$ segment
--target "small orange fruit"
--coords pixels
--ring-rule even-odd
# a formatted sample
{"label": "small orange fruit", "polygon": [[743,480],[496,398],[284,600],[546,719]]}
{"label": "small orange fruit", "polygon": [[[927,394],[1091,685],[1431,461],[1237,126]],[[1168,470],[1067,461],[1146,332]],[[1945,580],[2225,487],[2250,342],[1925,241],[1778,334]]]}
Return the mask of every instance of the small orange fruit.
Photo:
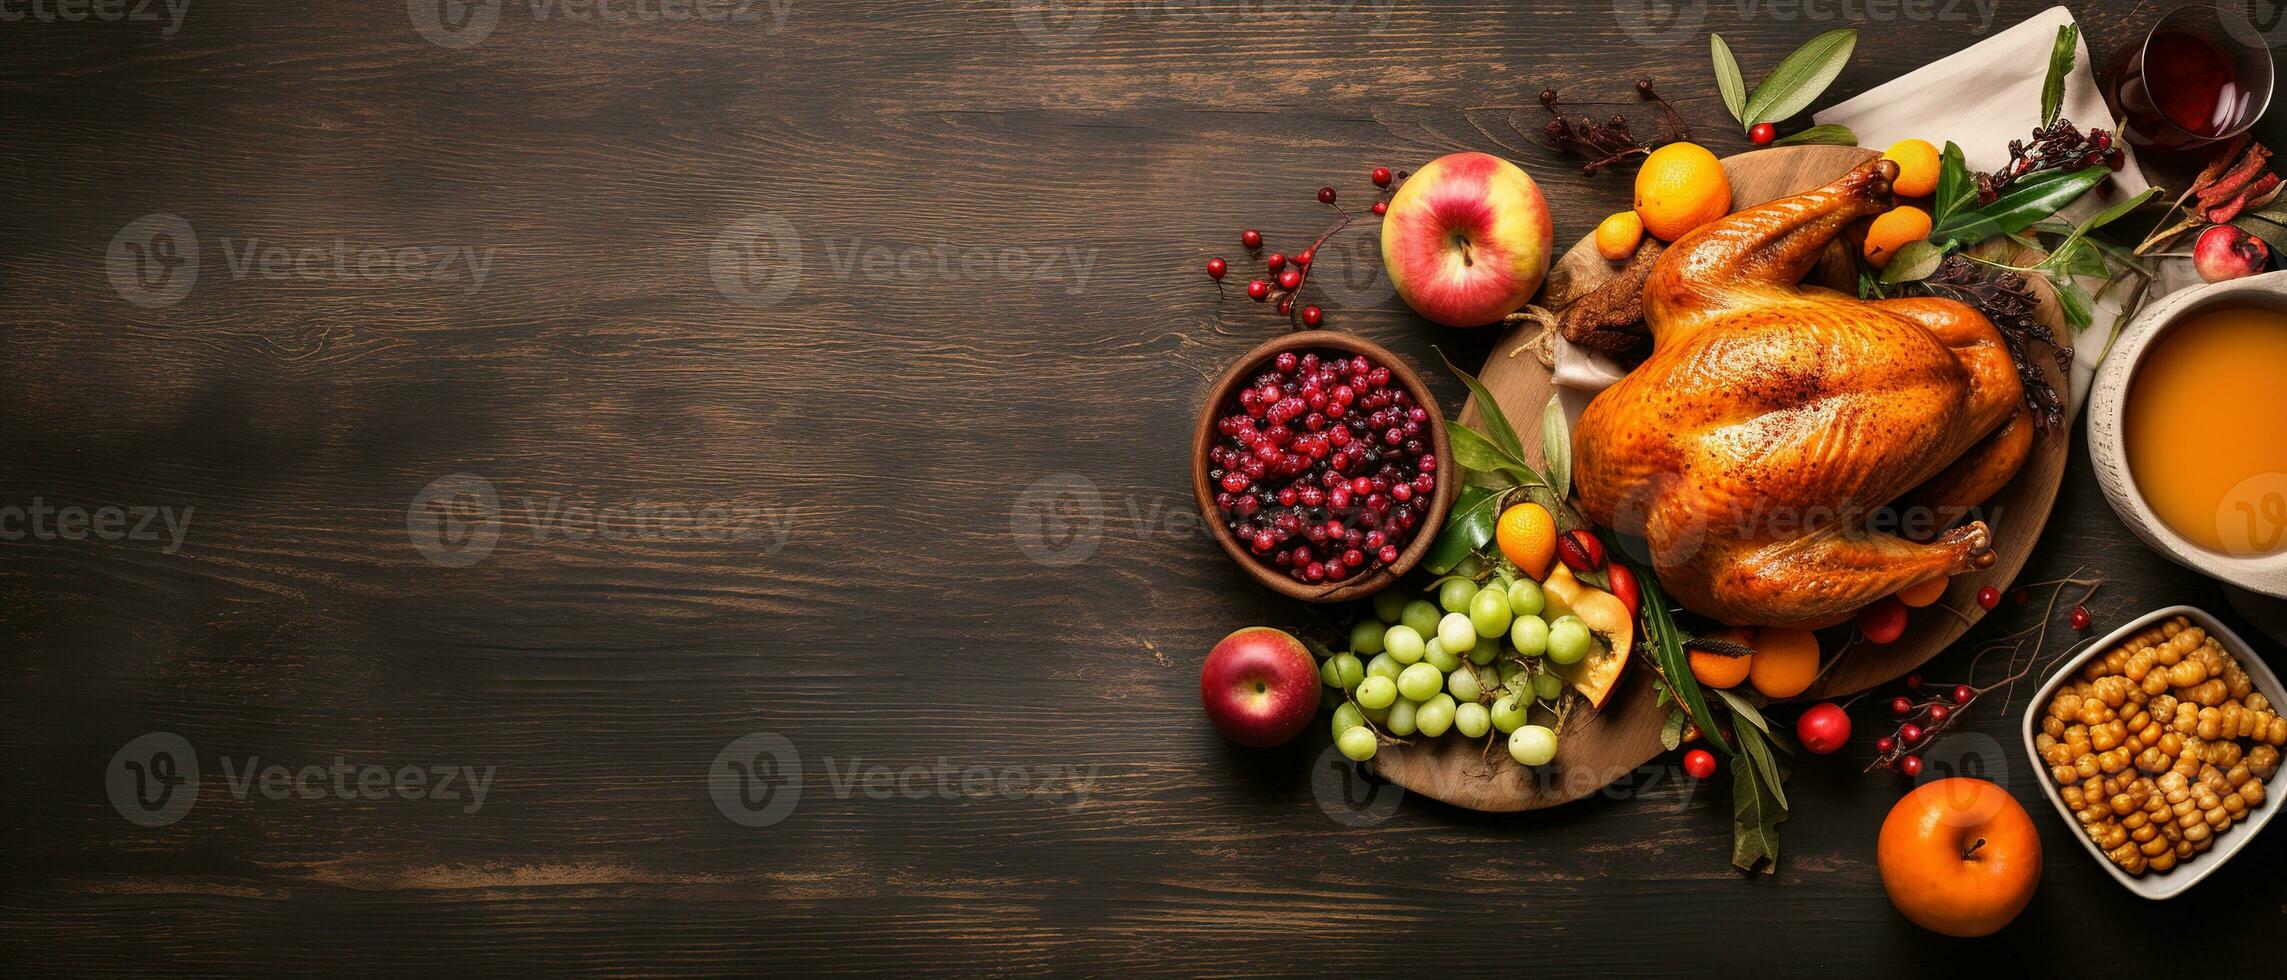
{"label": "small orange fruit", "polygon": [[1933,194],[1938,184],[1941,166],[1939,150],[1929,142],[1918,139],[1905,139],[1894,144],[1884,153],[1882,158],[1897,163],[1900,174],[1892,183],[1894,194],[1904,197],[1926,197]]}
{"label": "small orange fruit", "polygon": [[1696,228],[1730,213],[1731,189],[1720,161],[1708,149],[1686,141],[1661,146],[1646,157],[1635,176],[1634,208],[1647,232],[1665,241],[1673,241]]}
{"label": "small orange fruit", "polygon": [[1595,244],[1600,255],[1608,261],[1624,261],[1634,254],[1640,244],[1643,235],[1644,227],[1640,216],[1632,210],[1613,213],[1598,225],[1594,233]]}
{"label": "small orange fruit", "polygon": [[1793,697],[1808,689],[1819,673],[1820,653],[1816,635],[1807,630],[1765,627],[1757,630],[1752,645],[1757,652],[1749,677],[1755,689],[1769,698],[1780,699]]}
{"label": "small orange fruit", "polygon": [[1496,543],[1503,555],[1523,573],[1535,580],[1545,579],[1550,572],[1556,549],[1556,529],[1552,516],[1538,503],[1526,502],[1513,505],[1501,514],[1496,526]]}
{"label": "small orange fruit", "polygon": [[1908,243],[1927,239],[1932,229],[1932,220],[1927,212],[1913,206],[1899,206],[1875,218],[1867,232],[1864,244],[1864,254],[1868,261],[1877,267],[1884,266]]}
{"label": "small orange fruit", "polygon": [[1922,608],[1934,604],[1945,592],[1950,582],[1950,577],[1941,575],[1901,590],[1896,595],[1904,605],[1913,608]]}
{"label": "small orange fruit", "polygon": [[[1749,678],[1753,656],[1741,656],[1735,657],[1709,651],[1691,650],[1688,654],[1691,673],[1702,686],[1727,689],[1735,686]],[[1748,644],[1747,637],[1737,630],[1726,630],[1709,638],[1744,645]]]}

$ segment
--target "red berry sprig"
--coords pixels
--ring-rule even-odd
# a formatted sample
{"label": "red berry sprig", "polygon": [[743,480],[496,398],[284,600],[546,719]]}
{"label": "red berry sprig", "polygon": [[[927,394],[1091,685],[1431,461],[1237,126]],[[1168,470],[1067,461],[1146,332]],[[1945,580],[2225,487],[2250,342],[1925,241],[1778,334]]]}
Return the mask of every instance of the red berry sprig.
{"label": "red berry sprig", "polygon": [[[1266,277],[1249,281],[1246,296],[1254,302],[1263,303],[1275,299],[1277,312],[1297,328],[1317,328],[1324,322],[1325,312],[1320,306],[1298,304],[1295,299],[1307,281],[1318,247],[1356,220],[1356,216],[1338,205],[1338,191],[1330,186],[1321,186],[1316,193],[1318,203],[1334,209],[1339,219],[1301,251],[1291,255],[1274,251],[1262,257]],[[1374,167],[1369,176],[1377,191],[1369,209],[1376,218],[1385,215],[1394,184],[1408,176],[1404,171],[1394,172],[1386,167]],[[1257,229],[1245,229],[1240,236],[1241,244],[1251,253],[1260,252],[1266,240]],[[1229,264],[1223,257],[1213,257],[1207,261],[1206,270],[1210,279],[1220,284],[1228,272]]]}
{"label": "red berry sprig", "polygon": [[[2040,622],[1982,648],[1969,666],[1973,677],[1984,654],[1996,649],[2009,649],[2009,662],[2014,664],[2024,643],[2033,642],[2035,652],[2013,673],[1983,688],[1967,683],[1932,685],[1918,673],[1909,674],[1903,683],[1908,693],[1892,697],[1887,707],[1896,727],[1892,734],[1876,739],[1874,757],[1865,770],[1888,769],[1911,778],[1923,771],[1922,755],[1976,703],[1997,689],[2014,690],[2014,685],[2044,661],[2039,653],[2064,588],[2069,585],[2084,587],[2079,600],[2071,609],[2068,619],[2075,630],[2086,631],[2093,619],[2083,603],[2103,584],[2101,579],[2070,578],[2016,589],[2022,595],[2034,587],[2053,586],[2050,602]],[[1977,595],[1979,605],[1990,610],[1999,604],[2001,595],[1997,588],[1985,587]],[[2006,697],[2001,711],[2008,710]]]}

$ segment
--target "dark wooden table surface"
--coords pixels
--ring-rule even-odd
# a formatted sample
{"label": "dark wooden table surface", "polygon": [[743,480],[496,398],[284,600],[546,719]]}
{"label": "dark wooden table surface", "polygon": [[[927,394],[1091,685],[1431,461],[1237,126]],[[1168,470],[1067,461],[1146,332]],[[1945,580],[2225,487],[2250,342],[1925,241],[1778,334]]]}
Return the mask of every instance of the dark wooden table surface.
{"label": "dark wooden table surface", "polygon": [[[22,0],[0,46],[0,504],[18,508],[0,567],[6,972],[357,970],[1236,972],[1249,970],[1928,973],[1983,962],[2076,972],[2268,964],[2287,911],[2279,831],[2184,899],[2151,906],[2112,884],[2042,801],[2008,715],[1982,710],[1957,742],[2035,811],[2049,865],[2032,907],[1996,939],[1949,942],[1905,923],[1876,881],[1873,834],[1901,786],[1842,761],[1802,767],[1779,874],[1749,880],[1730,870],[1727,794],[1680,789],[1671,767],[1624,796],[1501,818],[1386,795],[1359,811],[1326,789],[1322,730],[1278,751],[1237,750],[1202,723],[1195,684],[1205,649],[1242,624],[1307,625],[1307,611],[1249,583],[1198,528],[1183,439],[1210,376],[1277,325],[1196,271],[1250,225],[1288,247],[1324,223],[1311,191],[1463,148],[1501,152],[1541,177],[1565,241],[1625,202],[1625,178],[1586,179],[1537,141],[1539,90],[1614,99],[1652,76],[1720,153],[1741,149],[1714,95],[1702,35],[1721,29],[1755,75],[1845,7],[1691,4],[1702,26],[1668,35],[1634,3],[1098,3],[1051,16],[1031,1],[760,3],[735,19],[629,19],[642,6],[262,3],[128,4],[125,20]],[[2077,456],[2029,579],[2098,570],[2100,624],[2176,601],[2222,609],[2221,590],[2134,542]],[[1971,44],[2041,5],[1873,4],[1841,96]],[[1426,364],[1482,361],[1491,338],[1427,325],[1364,275],[1334,298],[1332,320]],[[2075,4],[2099,51],[2128,40],[2156,5]],[[719,755],[790,750],[755,811]],[[1971,640],[2026,626],[2032,614],[2007,607]],[[1369,235],[1329,252],[1370,271]],[[1956,677],[1968,644],[1930,669]]]}

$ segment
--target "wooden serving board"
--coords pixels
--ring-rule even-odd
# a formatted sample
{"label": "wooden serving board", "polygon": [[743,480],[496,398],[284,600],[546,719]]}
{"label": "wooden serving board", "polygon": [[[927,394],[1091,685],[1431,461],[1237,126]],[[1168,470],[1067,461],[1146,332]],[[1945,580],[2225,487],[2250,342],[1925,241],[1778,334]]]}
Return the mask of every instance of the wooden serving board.
{"label": "wooden serving board", "polygon": [[[1565,721],[1555,762],[1532,771],[1513,762],[1501,741],[1447,736],[1385,747],[1374,762],[1380,774],[1408,790],[1473,810],[1503,812],[1538,809],[1583,798],[1628,775],[1663,752],[1658,733],[1666,716],[1639,657],[1603,712],[1576,708]],[[1835,663],[1834,657],[1854,632],[1848,624],[1821,633],[1821,646],[1829,661],[1819,682],[1797,700],[1820,700],[1858,692],[1904,675],[1945,649],[1984,614],[1974,596],[1987,584],[2005,590],[2029,557],[2056,495],[2067,456],[2067,428],[2038,434],[2030,456],[2014,480],[1984,505],[1996,518],[1993,568],[1955,577],[1938,604],[1914,611],[1905,635],[1885,647],[1859,643]],[[1743,208],[1820,187],[1876,154],[1860,147],[1804,146],[1769,149],[1732,156],[1722,161],[1734,193],[1734,208]],[[1551,374],[1530,351],[1511,354],[1538,334],[1539,326],[1527,324],[1510,332],[1496,346],[1479,376],[1510,420],[1539,420],[1552,393]],[[1553,264],[1538,302],[1559,310],[1618,273],[1620,264],[1605,261],[1585,238]],[[2041,318],[2063,339],[2071,337],[2053,300],[2037,283],[2043,302]],[[1536,467],[1541,461],[1537,440],[1527,437],[1526,453]],[[1462,411],[1463,421],[1477,422],[1479,409],[1473,398]]]}

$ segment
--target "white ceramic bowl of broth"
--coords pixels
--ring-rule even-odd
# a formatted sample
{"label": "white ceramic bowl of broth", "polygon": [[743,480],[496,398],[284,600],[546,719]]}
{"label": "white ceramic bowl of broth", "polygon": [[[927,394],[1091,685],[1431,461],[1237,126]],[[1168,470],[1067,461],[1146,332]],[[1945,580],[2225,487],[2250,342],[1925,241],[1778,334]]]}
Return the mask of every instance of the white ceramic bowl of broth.
{"label": "white ceramic bowl of broth", "polygon": [[[2216,403],[2205,417],[2171,419],[2164,427],[2155,424],[2146,405],[2137,405],[2139,382],[2157,378],[2168,371],[2145,371],[2179,328],[2233,310],[2264,311],[2279,318],[2269,328],[2287,332],[2287,272],[2272,272],[2186,290],[2157,302],[2124,331],[2093,380],[2088,409],[2089,446],[2099,482],[2113,508],[2139,537],[2173,561],[2251,591],[2287,599],[2287,471],[2275,472],[2264,462],[2244,463],[2233,458],[2232,444],[2257,425],[2245,416],[2255,406],[2234,403],[2228,387],[2198,394]],[[2154,436],[2221,440],[2224,447],[2200,458],[2218,457],[2221,471],[2246,470],[2241,479],[2215,478],[2209,482],[2230,482],[2230,489],[2219,493],[2212,522],[2180,495],[2156,506],[2153,495],[2172,485],[2170,474],[2148,474],[2149,485],[2140,484],[2131,445],[2135,438]],[[2245,379],[2249,370],[2261,372],[2273,390],[2287,388],[2287,361],[2274,362],[2251,349],[2248,358],[2233,363],[2231,376]],[[2271,453],[2246,439],[2237,443],[2247,461]],[[2176,523],[2162,517],[2163,509],[2177,516]]]}

